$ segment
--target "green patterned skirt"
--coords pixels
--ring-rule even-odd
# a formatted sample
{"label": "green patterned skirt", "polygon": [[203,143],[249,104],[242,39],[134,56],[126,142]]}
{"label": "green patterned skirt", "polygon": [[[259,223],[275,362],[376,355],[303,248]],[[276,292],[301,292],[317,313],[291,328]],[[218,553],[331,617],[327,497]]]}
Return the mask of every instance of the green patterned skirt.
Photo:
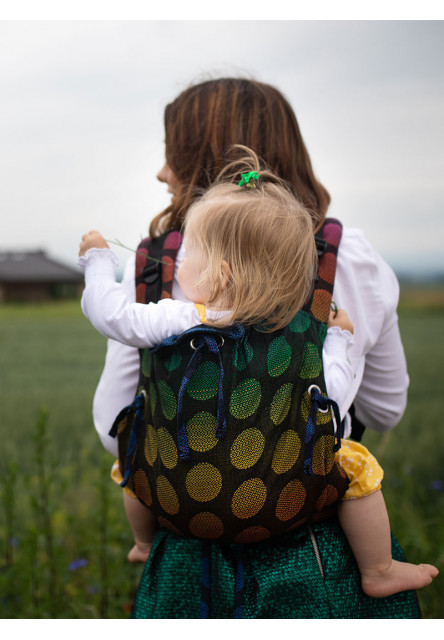
{"label": "green patterned skirt", "polygon": [[[240,608],[243,618],[289,619],[294,618],[421,618],[416,592],[411,591],[399,593],[387,598],[372,598],[365,595],[360,586],[360,575],[348,543],[336,518],[334,518],[269,540],[242,546],[242,560],[238,559],[240,545],[214,542],[204,544],[199,540],[180,537],[164,529],[160,529],[156,536],[150,557],[144,570],[133,607],[131,618],[201,618],[202,547],[206,546],[209,551],[209,618],[232,618],[241,561],[244,581]],[[404,555],[396,539],[392,536],[393,558],[406,561]]]}

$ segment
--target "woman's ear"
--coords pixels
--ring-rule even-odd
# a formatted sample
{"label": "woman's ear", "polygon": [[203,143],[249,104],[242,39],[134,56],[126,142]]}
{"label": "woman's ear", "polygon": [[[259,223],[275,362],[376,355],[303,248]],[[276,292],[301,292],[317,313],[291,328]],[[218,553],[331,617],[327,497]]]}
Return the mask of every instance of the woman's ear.
{"label": "woman's ear", "polygon": [[225,260],[222,260],[221,266],[221,270],[222,286],[224,290],[227,286],[229,282],[231,275],[231,270],[228,264]]}

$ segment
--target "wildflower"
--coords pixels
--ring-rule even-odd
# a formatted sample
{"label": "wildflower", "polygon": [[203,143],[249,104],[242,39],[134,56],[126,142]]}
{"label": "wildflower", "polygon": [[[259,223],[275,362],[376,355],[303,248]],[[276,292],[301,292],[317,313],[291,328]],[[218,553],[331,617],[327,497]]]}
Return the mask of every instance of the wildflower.
{"label": "wildflower", "polygon": [[444,481],[439,479],[438,479],[431,481],[429,485],[430,489],[434,491],[439,491],[443,489],[444,487]]}
{"label": "wildflower", "polygon": [[70,571],[75,571],[88,565],[88,563],[87,559],[83,558],[78,558],[68,565],[69,572]]}

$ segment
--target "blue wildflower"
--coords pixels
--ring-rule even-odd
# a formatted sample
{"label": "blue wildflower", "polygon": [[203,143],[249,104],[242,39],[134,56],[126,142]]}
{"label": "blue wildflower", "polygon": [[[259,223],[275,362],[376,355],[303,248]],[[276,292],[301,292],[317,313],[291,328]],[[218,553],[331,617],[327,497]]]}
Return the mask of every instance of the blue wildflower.
{"label": "blue wildflower", "polygon": [[444,481],[439,479],[438,479],[431,481],[429,485],[430,489],[434,491],[439,491],[443,489],[444,487]]}
{"label": "blue wildflower", "polygon": [[83,558],[78,558],[68,565],[68,569],[71,571],[75,571],[88,565],[88,563],[87,559]]}

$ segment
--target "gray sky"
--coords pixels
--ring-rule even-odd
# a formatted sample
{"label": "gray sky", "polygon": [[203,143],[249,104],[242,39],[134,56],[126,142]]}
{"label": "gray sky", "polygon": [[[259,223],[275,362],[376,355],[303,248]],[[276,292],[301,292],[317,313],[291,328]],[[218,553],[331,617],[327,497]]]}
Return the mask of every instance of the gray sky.
{"label": "gray sky", "polygon": [[[165,187],[154,178],[163,163],[163,107],[191,82],[221,75],[247,75],[275,85],[291,100],[318,177],[333,196],[330,214],[349,226],[361,227],[374,245],[393,266],[415,265],[444,268],[444,21],[146,21],[4,21],[0,22],[0,168],[0,249],[45,248],[51,255],[75,264],[80,236],[89,229],[98,228],[106,237],[134,247],[146,232],[149,220],[169,202]],[[123,263],[129,254],[119,248],[118,254]]]}

